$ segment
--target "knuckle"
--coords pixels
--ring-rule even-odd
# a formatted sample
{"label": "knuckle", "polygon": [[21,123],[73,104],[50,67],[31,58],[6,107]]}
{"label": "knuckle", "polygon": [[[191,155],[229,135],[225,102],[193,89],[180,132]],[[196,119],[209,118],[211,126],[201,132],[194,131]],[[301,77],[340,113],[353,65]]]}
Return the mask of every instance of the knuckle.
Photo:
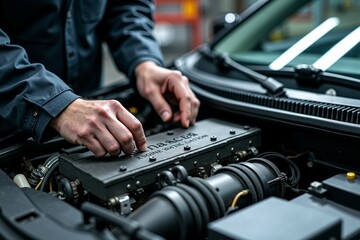
{"label": "knuckle", "polygon": [[[100,116],[106,116],[107,114],[107,112],[105,108],[103,107],[105,106],[96,106],[94,110],[95,113]],[[95,121],[96,119],[96,118],[94,115],[93,117],[89,117],[88,120],[91,121]]]}
{"label": "knuckle", "polygon": [[177,77],[182,77],[182,73],[178,70],[173,70],[171,73],[172,76]]}
{"label": "knuckle", "polygon": [[136,119],[137,120],[135,120],[132,122],[130,127],[133,131],[137,132],[141,130],[142,130],[142,126],[141,122]]}
{"label": "knuckle", "polygon": [[151,86],[147,86],[149,87],[145,87],[143,91],[143,94],[146,96],[150,96],[154,94],[155,92],[155,88]]}
{"label": "knuckle", "polygon": [[77,131],[77,135],[79,139],[88,139],[90,137],[90,133],[87,128],[83,128]]}
{"label": "knuckle", "polygon": [[187,85],[189,84],[189,79],[186,77],[184,76],[181,78],[183,82]]}
{"label": "knuckle", "polygon": [[192,96],[188,93],[187,93],[184,95],[184,99],[189,102],[192,103],[193,101]]}
{"label": "knuckle", "polygon": [[105,156],[107,152],[106,153],[105,149],[97,147],[89,147],[89,150],[94,153],[96,157],[103,157]]}
{"label": "knuckle", "polygon": [[126,135],[128,136],[125,136],[122,142],[122,148],[124,153],[127,154],[131,154],[133,151],[135,147],[135,145],[133,139],[131,135]]}
{"label": "knuckle", "polygon": [[168,76],[168,79],[174,81],[178,82],[179,81],[180,81],[186,84],[188,83],[188,79],[184,76],[183,76],[181,72],[177,70],[172,71]]}
{"label": "knuckle", "polygon": [[117,155],[120,151],[120,145],[118,144],[112,144],[108,146],[107,147],[108,152],[112,155]]}
{"label": "knuckle", "polygon": [[123,145],[127,145],[132,144],[133,140],[133,138],[131,134],[123,134],[121,137],[121,141]]}
{"label": "knuckle", "polygon": [[195,107],[199,108],[201,104],[199,100],[196,98],[192,101],[194,102],[192,103],[194,107]]}
{"label": "knuckle", "polygon": [[[97,116],[100,116],[104,118],[109,118],[114,111],[121,110],[124,108],[120,102],[116,100],[108,100],[103,104],[95,106],[94,112],[95,112]],[[95,115],[94,118],[96,119]]]}
{"label": "knuckle", "polygon": [[95,116],[89,116],[86,123],[88,127],[87,127],[83,130],[88,132],[92,129],[99,129],[99,123],[100,123],[98,118]]}
{"label": "knuckle", "polygon": [[113,99],[109,100],[108,99],[108,103],[110,107],[118,109],[119,108],[123,108],[122,104],[118,101]]}

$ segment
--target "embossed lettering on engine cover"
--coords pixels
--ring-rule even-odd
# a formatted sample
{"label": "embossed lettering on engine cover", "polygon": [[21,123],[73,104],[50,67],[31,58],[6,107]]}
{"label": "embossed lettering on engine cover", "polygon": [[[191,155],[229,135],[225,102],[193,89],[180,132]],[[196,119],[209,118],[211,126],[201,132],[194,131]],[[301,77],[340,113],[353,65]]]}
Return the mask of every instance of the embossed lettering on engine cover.
{"label": "embossed lettering on engine cover", "polygon": [[159,173],[165,170],[170,169],[177,164],[183,165],[188,172],[200,166],[207,166],[212,163],[216,162],[219,158],[225,158],[234,155],[235,152],[245,150],[251,147],[259,147],[261,143],[260,129],[252,127],[248,127],[216,119],[208,119],[197,122],[194,126],[187,129],[180,128],[147,137],[148,149],[145,153],[136,151],[130,156],[121,155],[118,157],[113,157],[97,158],[90,152],[68,155],[64,154],[60,156],[60,173],[71,179],[78,179],[86,190],[100,198],[105,199],[144,187],[155,183]]}

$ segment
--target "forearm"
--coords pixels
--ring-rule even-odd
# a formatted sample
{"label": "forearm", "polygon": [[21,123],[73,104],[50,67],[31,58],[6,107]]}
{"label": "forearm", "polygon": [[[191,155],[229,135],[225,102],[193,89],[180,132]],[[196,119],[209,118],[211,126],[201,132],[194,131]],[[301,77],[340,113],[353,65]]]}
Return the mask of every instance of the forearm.
{"label": "forearm", "polygon": [[153,1],[145,0],[124,0],[120,1],[110,0],[106,12],[104,22],[104,29],[105,39],[109,46],[117,67],[130,78],[134,77],[134,71],[136,66],[140,63],[149,60],[154,62],[159,65],[163,65],[163,59],[159,45],[153,35],[154,22],[153,21],[154,5]]}
{"label": "forearm", "polygon": [[0,106],[0,115],[4,123],[0,127],[1,134],[8,132],[10,129],[14,131],[20,131],[40,141],[48,124],[52,118],[56,116],[69,104],[75,99],[78,98],[67,85],[63,83],[61,79],[49,72],[40,64],[31,64],[28,60],[25,50],[19,46],[10,44],[10,40],[4,32],[0,30],[0,93],[1,97]]}

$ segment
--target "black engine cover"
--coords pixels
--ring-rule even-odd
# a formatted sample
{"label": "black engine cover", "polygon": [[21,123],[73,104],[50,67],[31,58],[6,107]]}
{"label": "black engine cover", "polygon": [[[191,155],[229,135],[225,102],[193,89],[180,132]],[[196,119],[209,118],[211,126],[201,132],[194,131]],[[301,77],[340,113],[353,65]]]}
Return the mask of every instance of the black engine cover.
{"label": "black engine cover", "polygon": [[193,126],[187,129],[180,128],[147,137],[148,149],[146,152],[135,152],[131,155],[125,155],[121,154],[119,157],[113,157],[97,158],[90,152],[80,153],[60,156],[60,173],[71,179],[77,179],[81,182],[82,187],[101,199],[105,200],[149,185],[157,182],[158,174],[164,170],[168,170],[180,163],[188,171],[193,170],[200,166],[207,166],[221,159],[233,156],[236,152],[245,150],[251,147],[259,147],[261,142],[260,129],[226,122],[215,119],[209,119],[200,121]]}

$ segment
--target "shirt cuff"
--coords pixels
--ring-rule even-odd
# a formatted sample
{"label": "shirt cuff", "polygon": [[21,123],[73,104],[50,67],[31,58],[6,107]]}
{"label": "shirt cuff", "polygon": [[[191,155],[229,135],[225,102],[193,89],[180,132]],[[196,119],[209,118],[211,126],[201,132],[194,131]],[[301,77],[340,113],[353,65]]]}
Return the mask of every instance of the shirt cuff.
{"label": "shirt cuff", "polygon": [[127,76],[129,77],[130,81],[134,83],[136,79],[135,78],[135,68],[141,63],[147,61],[151,61],[155,63],[160,66],[163,66],[163,61],[160,59],[150,56],[142,56],[144,57],[139,57],[132,61],[129,66],[128,69]]}
{"label": "shirt cuff", "polygon": [[36,122],[33,134],[34,139],[39,142],[44,142],[52,137],[57,133],[50,127],[48,127],[51,120],[59,115],[67,106],[80,97],[72,92],[71,90],[67,90],[60,94],[56,97],[46,103],[38,113],[33,112],[32,115],[39,118]]}

